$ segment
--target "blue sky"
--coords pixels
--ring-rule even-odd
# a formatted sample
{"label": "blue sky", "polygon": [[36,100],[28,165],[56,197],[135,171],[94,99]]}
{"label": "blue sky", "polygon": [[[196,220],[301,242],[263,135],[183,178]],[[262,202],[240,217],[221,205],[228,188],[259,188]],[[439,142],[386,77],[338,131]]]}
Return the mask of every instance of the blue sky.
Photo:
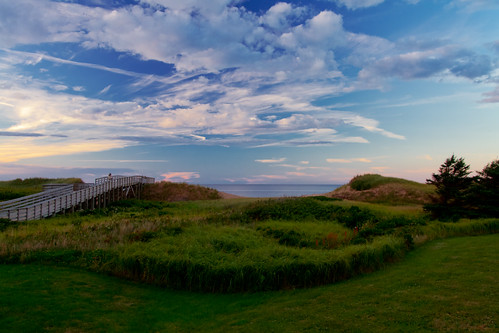
{"label": "blue sky", "polygon": [[357,174],[376,173],[424,182],[452,153],[464,158],[477,171],[499,156],[499,2],[484,0],[312,0],[308,1],[196,0],[71,0],[0,0],[0,179],[35,177],[80,177],[89,182],[108,173],[128,175],[142,174],[166,180],[204,184],[229,183],[303,183],[342,184]]}

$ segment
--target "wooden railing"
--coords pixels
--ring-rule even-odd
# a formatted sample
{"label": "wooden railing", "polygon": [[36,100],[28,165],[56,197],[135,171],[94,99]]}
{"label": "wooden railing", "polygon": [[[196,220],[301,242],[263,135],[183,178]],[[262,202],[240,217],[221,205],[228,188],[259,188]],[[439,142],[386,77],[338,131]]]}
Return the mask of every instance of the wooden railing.
{"label": "wooden railing", "polygon": [[98,207],[105,206],[107,202],[118,200],[128,196],[130,192],[141,191],[140,185],[154,183],[155,179],[150,177],[140,176],[113,176],[111,177],[104,177],[96,179],[95,184],[87,184],[81,188],[75,191],[73,185],[66,186],[49,190],[39,193],[8,201],[0,202],[0,218],[4,218],[15,221],[22,221],[39,219],[51,216],[64,211],[70,210],[72,211],[79,207],[84,207],[88,209],[93,209]]}

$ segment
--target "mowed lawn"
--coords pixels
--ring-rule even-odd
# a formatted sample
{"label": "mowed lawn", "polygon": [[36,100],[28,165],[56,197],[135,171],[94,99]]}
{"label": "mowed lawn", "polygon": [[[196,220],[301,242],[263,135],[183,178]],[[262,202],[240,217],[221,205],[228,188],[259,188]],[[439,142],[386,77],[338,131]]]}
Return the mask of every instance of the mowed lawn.
{"label": "mowed lawn", "polygon": [[71,268],[37,265],[0,265],[0,332],[171,332],[175,331],[276,332],[332,331],[337,332],[410,332],[443,331],[497,332],[499,328],[499,234],[483,236],[446,239],[430,242],[408,254],[402,261],[388,266],[383,270],[340,283],[318,288],[272,292],[236,294],[205,294],[173,291],[139,284]]}

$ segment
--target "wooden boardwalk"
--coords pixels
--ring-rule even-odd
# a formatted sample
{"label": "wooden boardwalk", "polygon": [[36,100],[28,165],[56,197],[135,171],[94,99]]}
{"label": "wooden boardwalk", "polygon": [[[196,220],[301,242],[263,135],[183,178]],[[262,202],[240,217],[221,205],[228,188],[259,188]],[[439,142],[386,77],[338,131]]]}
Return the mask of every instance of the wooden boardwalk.
{"label": "wooden boardwalk", "polygon": [[94,184],[77,184],[49,186],[43,192],[8,201],[0,202],[0,217],[14,221],[23,221],[40,219],[52,216],[58,213],[71,212],[81,209],[94,209],[104,207],[111,202],[127,198],[139,198],[144,184],[154,183],[155,179],[150,177],[140,176],[114,176],[108,177],[97,178]]}

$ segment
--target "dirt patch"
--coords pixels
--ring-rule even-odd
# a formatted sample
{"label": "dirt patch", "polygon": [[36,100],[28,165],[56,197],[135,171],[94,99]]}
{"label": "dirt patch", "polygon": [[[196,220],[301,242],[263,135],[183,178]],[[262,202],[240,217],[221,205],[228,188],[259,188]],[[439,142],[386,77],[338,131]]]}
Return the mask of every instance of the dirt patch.
{"label": "dirt patch", "polygon": [[228,193],[219,191],[219,193],[222,199],[229,199],[246,198],[242,196],[240,196],[233,194]]}

